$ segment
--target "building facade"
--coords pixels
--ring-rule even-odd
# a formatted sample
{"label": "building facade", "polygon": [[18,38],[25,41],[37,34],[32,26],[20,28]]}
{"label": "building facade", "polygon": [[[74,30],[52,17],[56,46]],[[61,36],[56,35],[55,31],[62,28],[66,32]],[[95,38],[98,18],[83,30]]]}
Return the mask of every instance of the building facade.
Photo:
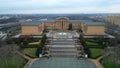
{"label": "building facade", "polygon": [[69,18],[63,17],[59,17],[61,18],[56,18],[56,20],[51,20],[41,21],[33,22],[35,21],[31,22],[30,22],[22,24],[22,35],[40,35],[43,31],[44,30],[49,30],[47,31],[55,30],[64,31],[69,29],[71,24],[72,26],[72,30],[76,31],[77,29],[78,31],[81,30],[84,35],[104,35],[104,29],[105,31],[104,24],[100,22],[94,22],[90,20],[70,20]]}
{"label": "building facade", "polygon": [[120,28],[120,15],[110,15],[112,16],[107,16],[105,20],[105,21],[109,23],[118,25]]}

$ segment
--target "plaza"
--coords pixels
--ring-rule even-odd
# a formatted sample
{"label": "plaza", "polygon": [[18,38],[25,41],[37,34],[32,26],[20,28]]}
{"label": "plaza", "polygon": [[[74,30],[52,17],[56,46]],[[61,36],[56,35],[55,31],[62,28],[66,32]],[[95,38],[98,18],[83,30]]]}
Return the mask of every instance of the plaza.
{"label": "plaza", "polygon": [[32,64],[30,68],[96,68],[95,64],[92,62],[86,59],[82,59],[72,58],[48,58],[50,59],[45,58],[41,58],[41,59],[36,61]]}

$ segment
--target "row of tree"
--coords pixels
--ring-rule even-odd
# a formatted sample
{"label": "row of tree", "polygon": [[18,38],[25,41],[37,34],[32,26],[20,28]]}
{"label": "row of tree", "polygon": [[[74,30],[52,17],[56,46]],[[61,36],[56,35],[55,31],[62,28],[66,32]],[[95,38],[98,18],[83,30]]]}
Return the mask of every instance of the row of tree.
{"label": "row of tree", "polygon": [[84,35],[80,35],[79,40],[80,38],[80,41],[84,48],[84,52],[89,55],[88,56],[89,58],[91,54],[88,47],[87,46],[86,42],[83,36]]}
{"label": "row of tree", "polygon": [[39,56],[39,54],[42,54],[43,49],[45,46],[47,38],[48,37],[44,34],[42,38],[38,48],[37,47],[36,55]]}

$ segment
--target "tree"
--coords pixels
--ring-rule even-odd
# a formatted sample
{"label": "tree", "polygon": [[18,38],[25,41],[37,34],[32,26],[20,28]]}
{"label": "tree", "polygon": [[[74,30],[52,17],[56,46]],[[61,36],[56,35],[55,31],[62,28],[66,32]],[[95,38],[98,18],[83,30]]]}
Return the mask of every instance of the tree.
{"label": "tree", "polygon": [[91,55],[89,48],[88,48],[84,37],[82,36],[84,35],[80,35],[79,37],[80,41],[84,48],[85,53],[88,54],[89,58]]}
{"label": "tree", "polygon": [[23,42],[23,45],[27,46],[28,44],[28,40],[26,38]]}
{"label": "tree", "polygon": [[46,42],[47,36],[44,34],[42,38],[40,43],[40,47],[42,47],[43,48]]}

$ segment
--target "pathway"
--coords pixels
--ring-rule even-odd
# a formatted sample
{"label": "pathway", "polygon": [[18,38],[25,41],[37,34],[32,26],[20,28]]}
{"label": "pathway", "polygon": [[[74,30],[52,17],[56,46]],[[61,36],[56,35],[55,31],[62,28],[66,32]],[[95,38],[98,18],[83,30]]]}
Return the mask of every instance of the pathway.
{"label": "pathway", "polygon": [[109,55],[111,52],[108,53],[101,56],[96,59],[88,59],[91,61],[95,63],[97,67],[98,68],[105,68],[101,65],[100,61],[101,59]]}

